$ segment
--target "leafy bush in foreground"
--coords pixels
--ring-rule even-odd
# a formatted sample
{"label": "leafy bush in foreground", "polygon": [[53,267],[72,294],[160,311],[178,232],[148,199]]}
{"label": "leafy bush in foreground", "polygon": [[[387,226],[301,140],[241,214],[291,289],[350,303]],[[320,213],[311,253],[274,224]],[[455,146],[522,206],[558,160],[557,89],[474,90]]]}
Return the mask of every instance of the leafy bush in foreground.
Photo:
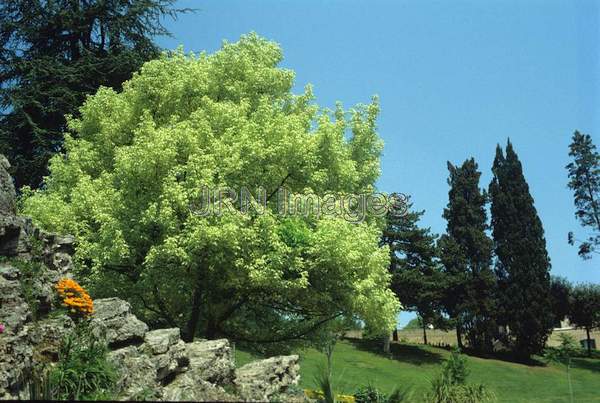
{"label": "leafy bush in foreground", "polygon": [[482,403],[495,401],[495,396],[483,384],[466,384],[466,379],[468,375],[468,371],[466,365],[466,357],[462,356],[458,350],[454,350],[451,355],[443,365],[441,374],[432,381],[432,390],[425,396],[425,400],[429,403]]}
{"label": "leafy bush in foreground", "polygon": [[98,339],[92,332],[86,321],[77,325],[73,333],[65,336],[59,351],[59,361],[48,373],[50,387],[52,391],[52,398],[62,400],[99,400],[110,399],[114,390],[118,374],[116,369],[107,359],[108,348],[105,342]]}

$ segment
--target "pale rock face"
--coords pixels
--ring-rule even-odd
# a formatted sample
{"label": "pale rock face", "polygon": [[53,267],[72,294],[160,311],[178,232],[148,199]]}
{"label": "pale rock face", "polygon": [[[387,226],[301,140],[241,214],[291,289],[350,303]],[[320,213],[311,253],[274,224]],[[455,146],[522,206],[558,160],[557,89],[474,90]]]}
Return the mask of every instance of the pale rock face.
{"label": "pale rock face", "polygon": [[267,401],[278,395],[286,393],[291,385],[297,385],[299,381],[299,368],[297,355],[291,355],[289,356],[279,356],[249,363],[236,370],[236,375],[235,384],[239,393],[245,400],[254,401]]}
{"label": "pale rock face", "polygon": [[154,364],[148,356],[139,353],[138,349],[133,345],[110,352],[108,357],[116,366],[120,373],[120,377],[117,383],[117,387],[120,391],[119,396],[120,400],[136,400],[144,398],[151,400],[156,400],[158,396],[159,385],[157,384],[155,375],[156,371]]}
{"label": "pale rock face", "polygon": [[16,215],[16,193],[13,181],[8,172],[10,164],[4,155],[0,155],[0,215]]}
{"label": "pale rock face", "polygon": [[186,345],[187,352],[190,362],[190,371],[194,372],[197,378],[206,381],[219,384],[226,384],[231,382],[235,375],[235,368],[233,352],[228,339],[218,339],[220,340],[200,341],[193,342]]}
{"label": "pale rock face", "polygon": [[131,313],[131,307],[129,303],[118,298],[108,298],[94,301],[94,317],[92,321],[92,325],[96,334],[104,336],[109,344],[113,346],[118,345],[140,343],[148,330],[148,326]]}
{"label": "pale rock face", "polygon": [[150,331],[145,334],[144,341],[145,345],[149,350],[151,354],[163,354],[167,352],[171,346],[177,343],[180,339],[180,332],[179,328],[171,328],[169,329],[161,329]]}
{"label": "pale rock face", "polygon": [[5,327],[4,333],[0,334],[0,399],[10,399],[15,397],[21,387],[26,374],[32,362],[33,350],[28,341],[28,333],[26,325],[31,318],[31,312],[22,294],[19,280],[20,272],[12,266],[1,264],[0,269],[0,317]]}
{"label": "pale rock face", "polygon": [[196,379],[193,375],[186,373],[179,376],[171,383],[163,388],[162,401],[203,401],[234,402],[241,401],[239,397],[231,395],[221,387],[210,383],[200,379]]}

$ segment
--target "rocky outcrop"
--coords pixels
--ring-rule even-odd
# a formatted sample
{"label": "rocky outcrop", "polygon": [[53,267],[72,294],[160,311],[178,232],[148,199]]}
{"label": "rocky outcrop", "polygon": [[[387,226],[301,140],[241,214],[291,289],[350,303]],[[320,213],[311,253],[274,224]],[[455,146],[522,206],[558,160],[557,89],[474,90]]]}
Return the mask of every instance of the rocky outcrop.
{"label": "rocky outcrop", "polygon": [[186,344],[187,355],[190,361],[189,366],[191,371],[195,373],[196,378],[205,381],[217,384],[231,384],[235,376],[235,369],[233,352],[228,339],[218,339],[220,340],[202,341],[198,341]]}
{"label": "rocky outcrop", "polygon": [[235,371],[235,384],[239,394],[244,400],[255,401],[269,401],[275,396],[283,395],[287,393],[290,386],[298,384],[299,376],[298,355],[292,355],[290,356],[281,356],[253,362],[245,365]]}
{"label": "rocky outcrop", "polygon": [[[94,335],[104,339],[111,350],[108,356],[120,373],[117,383],[118,399],[123,400],[211,401],[271,400],[278,398],[299,381],[297,356],[276,357],[246,365],[236,371],[232,346],[227,339],[183,343],[178,328],[152,330],[132,313],[130,304],[118,298],[94,300],[94,315],[90,322]],[[74,237],[47,233],[34,227],[29,219],[17,216],[15,188],[7,171],[9,164],[5,157],[0,154],[0,254],[4,259],[0,266],[0,322],[6,328],[0,335],[0,399],[29,399],[29,384],[35,367],[42,364],[53,365],[59,358],[58,353],[62,340],[76,326],[68,315],[56,315],[54,286],[61,278],[70,277],[75,243]]]}
{"label": "rocky outcrop", "polygon": [[27,322],[31,317],[29,306],[23,298],[19,279],[20,273],[16,268],[2,263],[0,267],[0,317],[5,327],[4,333],[0,335],[0,399],[18,398],[32,363],[33,350],[28,338]]}
{"label": "rocky outcrop", "polygon": [[130,304],[118,298],[97,299],[94,303],[94,316],[91,322],[96,335],[105,337],[110,346],[115,347],[123,346],[133,344],[141,344],[149,327],[132,314]]}

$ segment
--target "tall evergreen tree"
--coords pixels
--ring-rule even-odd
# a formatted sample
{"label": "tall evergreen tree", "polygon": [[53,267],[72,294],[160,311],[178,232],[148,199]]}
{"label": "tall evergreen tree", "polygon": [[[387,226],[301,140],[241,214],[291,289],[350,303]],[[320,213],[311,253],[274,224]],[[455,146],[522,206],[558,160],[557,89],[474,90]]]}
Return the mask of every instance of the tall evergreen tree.
{"label": "tall evergreen tree", "polygon": [[522,358],[529,358],[532,354],[542,351],[553,324],[553,314],[549,308],[552,304],[550,292],[550,260],[547,253],[542,223],[534,206],[534,202],[523,174],[522,167],[510,141],[507,142],[506,156],[498,145],[492,170],[493,176],[490,186],[492,222],[494,245],[497,258],[496,269],[499,284],[500,308],[498,317],[499,323],[508,326],[510,341],[515,353]]}
{"label": "tall evergreen tree", "polygon": [[152,36],[168,34],[161,24],[161,18],[167,15],[174,16],[180,11],[171,7],[175,0],[3,0],[0,5],[0,151],[10,159],[17,187],[24,185],[38,187],[46,174],[48,158],[61,149],[66,122],[65,115],[78,115],[78,110],[88,94],[94,93],[101,85],[118,89],[145,62],[158,56],[160,50],[152,41]]}
{"label": "tall evergreen tree", "polygon": [[440,306],[443,287],[442,275],[436,256],[435,235],[431,233],[430,228],[422,228],[417,224],[425,211],[412,211],[412,204],[408,201],[406,214],[397,214],[390,212],[387,217],[387,226],[383,233],[381,244],[389,246],[391,255],[390,264],[390,272],[392,276],[392,288],[405,309],[416,312],[420,316],[424,344],[427,344],[426,325],[435,323],[440,314]]}
{"label": "tall evergreen tree", "polygon": [[[590,258],[591,255],[600,244],[600,155],[593,143],[590,135],[580,133],[575,130],[570,147],[569,155],[574,160],[566,166],[570,180],[568,184],[569,188],[574,192],[575,215],[583,227],[586,227],[592,230],[592,234],[585,240],[580,243],[579,248],[579,255],[585,258]],[[572,245],[575,240],[571,232],[569,235],[569,241]]]}
{"label": "tall evergreen tree", "polygon": [[492,252],[492,242],[485,232],[488,227],[485,207],[487,200],[486,192],[479,189],[480,174],[476,161],[472,158],[465,161],[460,168],[448,162],[449,175],[448,184],[450,185],[448,205],[442,216],[447,220],[447,233],[441,237],[439,244],[441,257],[448,279],[448,285],[444,301],[446,312],[456,320],[457,340],[460,347],[462,344],[462,335],[465,331],[471,347],[480,350],[490,349],[495,331],[495,326],[493,321],[495,282],[495,277],[491,268]]}

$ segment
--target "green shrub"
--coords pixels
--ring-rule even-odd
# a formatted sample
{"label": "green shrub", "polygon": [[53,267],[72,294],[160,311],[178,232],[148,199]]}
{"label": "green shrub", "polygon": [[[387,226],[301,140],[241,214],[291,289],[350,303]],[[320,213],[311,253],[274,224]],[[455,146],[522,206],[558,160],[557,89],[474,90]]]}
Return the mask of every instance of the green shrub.
{"label": "green shrub", "polygon": [[409,389],[402,389],[397,387],[389,396],[382,392],[369,383],[368,385],[358,388],[354,395],[356,403],[400,403],[406,401],[410,401],[411,394]]}
{"label": "green shrub", "polygon": [[360,387],[354,394],[357,403],[385,403],[387,400],[387,396],[376,388],[376,387],[369,383],[368,385]]}
{"label": "green shrub", "polygon": [[465,384],[468,374],[468,370],[466,364],[466,357],[460,354],[460,349],[456,349],[452,351],[450,356],[444,363],[442,367],[442,376],[449,384],[456,385],[460,385]]}
{"label": "green shrub", "polygon": [[496,401],[493,393],[488,390],[483,384],[450,384],[447,379],[442,376],[435,378],[432,382],[432,390],[426,397],[425,401],[431,403],[483,403]]}
{"label": "green shrub", "polygon": [[466,384],[468,373],[466,362],[466,357],[460,354],[460,350],[455,349],[449,358],[443,363],[441,374],[432,380],[431,390],[425,397],[425,401],[431,403],[482,403],[495,401],[495,396],[483,384]]}
{"label": "green shrub", "polygon": [[48,366],[37,366],[32,370],[31,379],[29,386],[30,400],[39,400],[48,401],[55,400],[52,392],[52,388],[50,382],[48,374]]}
{"label": "green shrub", "polygon": [[59,351],[59,362],[50,371],[48,375],[53,397],[60,400],[102,400],[111,399],[115,386],[118,374],[115,368],[107,359],[108,348],[105,342],[98,339],[92,332],[87,322],[82,322],[76,326],[73,332],[64,338]]}

